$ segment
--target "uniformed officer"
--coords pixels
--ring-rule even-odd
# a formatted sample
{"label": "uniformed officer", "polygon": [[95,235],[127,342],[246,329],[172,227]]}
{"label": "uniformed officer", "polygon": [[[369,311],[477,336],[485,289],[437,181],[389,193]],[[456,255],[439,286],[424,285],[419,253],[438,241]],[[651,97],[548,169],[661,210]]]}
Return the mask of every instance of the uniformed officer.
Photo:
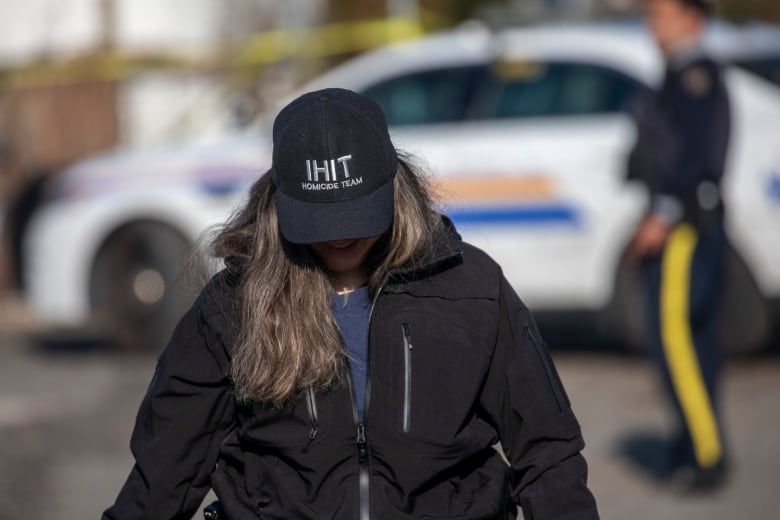
{"label": "uniformed officer", "polygon": [[674,485],[685,490],[712,489],[724,481],[726,465],[725,444],[715,402],[720,364],[717,341],[717,314],[721,297],[727,245],[723,223],[723,206],[720,189],[730,131],[729,99],[719,65],[703,52],[701,37],[711,6],[708,0],[644,0],[647,25],[665,58],[666,72],[660,88],[646,99],[636,114],[637,140],[629,158],[628,177],[646,183],[650,196],[649,210],[637,227],[629,246],[629,253],[641,261],[648,311],[648,343],[659,365],[680,422],[680,432],[671,451],[667,470]]}

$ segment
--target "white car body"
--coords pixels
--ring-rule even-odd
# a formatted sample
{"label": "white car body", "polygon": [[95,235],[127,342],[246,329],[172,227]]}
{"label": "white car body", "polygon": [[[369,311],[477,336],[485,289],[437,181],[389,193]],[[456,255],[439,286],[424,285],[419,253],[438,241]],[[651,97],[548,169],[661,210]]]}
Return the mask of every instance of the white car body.
{"label": "white car body", "polygon": [[[465,239],[485,249],[499,262],[522,298],[535,310],[603,309],[612,299],[617,266],[631,230],[645,209],[646,197],[641,188],[624,183],[625,158],[634,138],[634,129],[626,113],[616,113],[476,121],[391,127],[394,144],[424,159],[434,173],[447,212],[451,214]],[[270,166],[269,116],[246,134],[229,136],[221,143],[207,143],[139,153],[124,152],[77,163],[57,181],[61,197],[45,206],[33,222],[27,243],[29,303],[45,321],[71,325],[86,321],[90,316],[89,276],[96,254],[108,235],[119,226],[138,219],[165,222],[196,242],[205,229],[226,219],[251,181]],[[307,85],[303,91],[332,85],[362,91],[384,80],[414,71],[472,64],[564,61],[594,63],[620,72],[650,86],[658,82],[662,61],[647,36],[636,26],[570,25],[514,29],[494,35],[483,29],[463,29],[368,53],[356,58]],[[729,234],[765,300],[780,299],[780,124],[780,89],[743,71],[729,67],[726,74],[733,105],[733,131],[724,191]],[[215,196],[209,181],[225,188],[225,194]]]}
{"label": "white car body", "polygon": [[271,160],[250,136],[238,136],[228,141],[181,148],[112,154],[85,161],[64,172],[56,182],[56,189],[61,198],[44,206],[32,223],[26,242],[26,281],[28,301],[37,315],[46,323],[56,326],[79,326],[89,321],[91,310],[89,284],[91,270],[100,247],[113,232],[130,222],[151,221],[163,223],[178,231],[195,244],[206,230],[225,221],[246,187]]}

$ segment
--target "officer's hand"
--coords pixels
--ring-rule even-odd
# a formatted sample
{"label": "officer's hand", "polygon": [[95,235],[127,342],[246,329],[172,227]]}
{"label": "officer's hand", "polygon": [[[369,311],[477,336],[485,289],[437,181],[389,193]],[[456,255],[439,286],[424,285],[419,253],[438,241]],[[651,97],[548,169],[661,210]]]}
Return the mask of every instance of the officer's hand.
{"label": "officer's hand", "polygon": [[639,224],[629,245],[629,254],[633,257],[639,259],[658,255],[661,251],[668,236],[670,231],[670,227],[664,219],[654,215],[651,215],[644,218]]}

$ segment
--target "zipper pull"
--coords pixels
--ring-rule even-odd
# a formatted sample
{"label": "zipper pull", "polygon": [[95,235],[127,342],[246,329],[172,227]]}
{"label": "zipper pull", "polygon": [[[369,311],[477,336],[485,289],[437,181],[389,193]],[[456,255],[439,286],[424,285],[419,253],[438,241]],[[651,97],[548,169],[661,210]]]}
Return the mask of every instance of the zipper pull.
{"label": "zipper pull", "polygon": [[308,438],[309,439],[306,444],[302,449],[302,452],[307,453],[310,447],[310,446],[315,439],[317,435],[318,431],[318,427],[315,425],[313,425],[310,431]]}
{"label": "zipper pull", "polygon": [[302,449],[303,453],[308,452],[310,446],[317,436],[318,430],[318,424],[316,404],[313,387],[309,386],[306,391],[306,397],[311,428],[309,435],[309,439],[306,444]]}
{"label": "zipper pull", "polygon": [[406,346],[408,350],[412,350],[413,349],[411,341],[410,327],[408,323],[404,322],[402,325],[404,336]]}
{"label": "zipper pull", "polygon": [[365,432],[365,426],[362,422],[357,425],[357,436],[356,443],[358,448],[360,460],[364,460],[367,454],[367,450]]}

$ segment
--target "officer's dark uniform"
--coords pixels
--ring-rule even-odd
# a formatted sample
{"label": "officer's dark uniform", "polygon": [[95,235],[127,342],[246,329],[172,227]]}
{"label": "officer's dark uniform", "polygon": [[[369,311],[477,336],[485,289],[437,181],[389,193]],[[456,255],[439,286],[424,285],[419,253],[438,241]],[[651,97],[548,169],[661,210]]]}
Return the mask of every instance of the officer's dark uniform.
{"label": "officer's dark uniform", "polygon": [[674,468],[690,468],[697,479],[720,477],[723,472],[725,445],[715,406],[716,385],[720,366],[716,329],[727,247],[723,224],[723,207],[720,190],[730,130],[730,113],[729,102],[720,67],[700,52],[694,52],[681,62],[669,64],[661,88],[642,103],[637,115],[638,137],[629,159],[628,177],[645,182],[651,195],[651,211],[675,223],[661,254],[643,260],[642,268],[648,307],[650,346],[662,369],[665,382],[678,412],[682,431],[675,448],[672,464]]}

